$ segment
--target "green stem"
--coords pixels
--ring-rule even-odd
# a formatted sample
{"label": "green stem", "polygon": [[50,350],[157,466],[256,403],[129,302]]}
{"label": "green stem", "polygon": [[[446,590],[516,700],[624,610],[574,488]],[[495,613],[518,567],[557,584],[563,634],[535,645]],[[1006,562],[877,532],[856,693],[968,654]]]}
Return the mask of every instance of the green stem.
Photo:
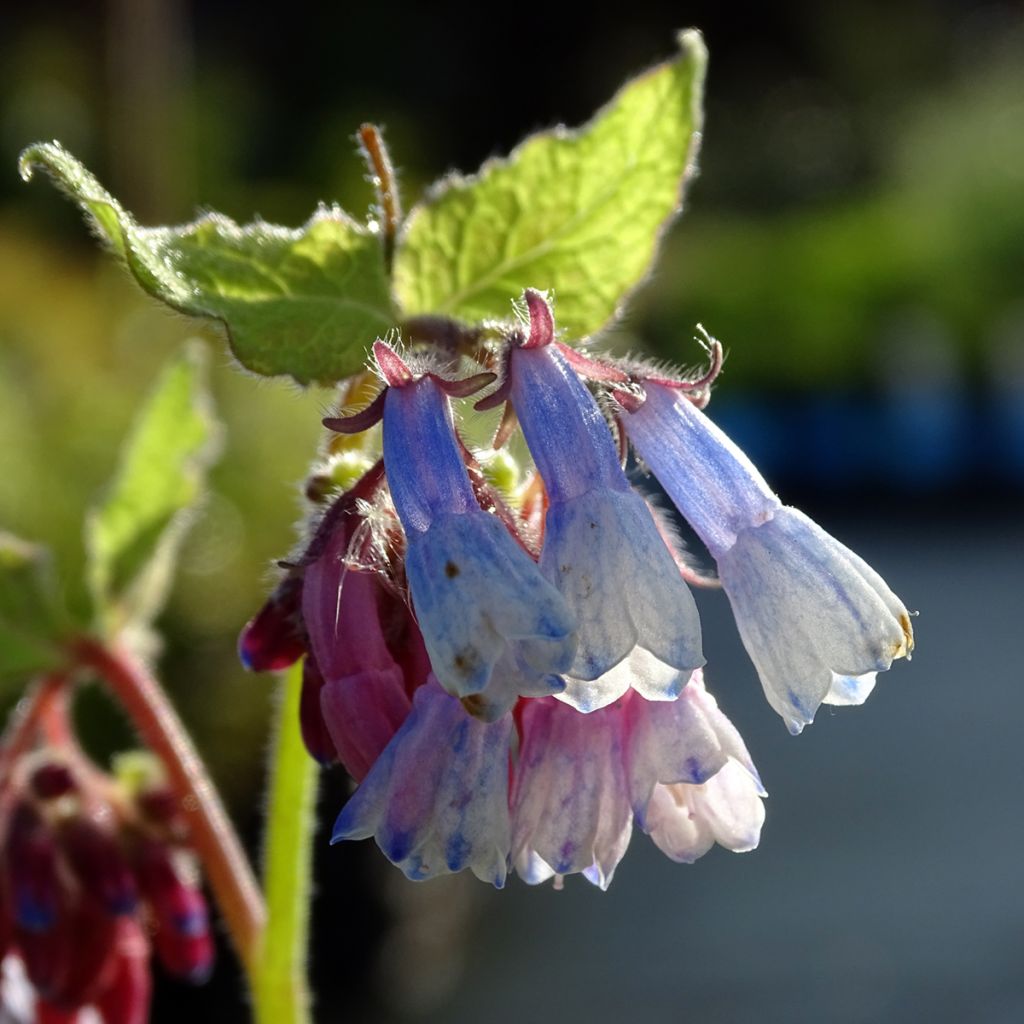
{"label": "green stem", "polygon": [[304,748],[299,729],[299,708],[303,670],[299,663],[282,679],[283,691],[278,713],[277,735],[270,761],[269,811],[264,856],[264,889],[269,920],[254,972],[254,1001],[257,1024],[309,1024],[310,1004],[306,975],[306,955],[311,879],[312,844],[315,827],[314,808],[318,776],[317,767]]}

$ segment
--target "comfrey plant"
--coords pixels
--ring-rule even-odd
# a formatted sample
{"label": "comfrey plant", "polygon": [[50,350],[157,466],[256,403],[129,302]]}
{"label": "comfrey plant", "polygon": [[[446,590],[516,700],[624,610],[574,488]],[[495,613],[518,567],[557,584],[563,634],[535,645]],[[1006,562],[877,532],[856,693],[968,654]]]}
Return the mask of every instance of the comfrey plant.
{"label": "comfrey plant", "polygon": [[[677,57],[631,82],[581,131],[539,134],[471,179],[448,178],[403,218],[393,171],[378,130],[365,125],[358,135],[377,190],[377,208],[364,224],[328,206],[295,231],[258,223],[243,227],[215,214],[178,228],[142,228],[57,144],[32,147],[23,156],[23,174],[42,167],[68,190],[144,289],[179,310],[222,321],[236,359],[253,373],[336,387],[336,408],[306,484],[304,530],[270,597],[242,633],[238,649],[247,669],[288,673],[272,776],[263,896],[253,880],[194,756],[137,649],[156,608],[144,584],[180,532],[182,511],[195,496],[197,453],[205,446],[191,405],[159,397],[128,452],[112,504],[94,517],[90,548],[98,621],[91,629],[64,623],[36,637],[36,622],[7,617],[47,657],[26,667],[48,673],[4,746],[3,905],[15,908],[13,956],[43,1001],[60,996],[61,1013],[91,1004],[109,1023],[133,1019],[108,992],[127,967],[114,939],[105,983],[55,989],[33,955],[35,932],[59,900],[22,865],[26,844],[67,860],[82,892],[99,862],[79,859],[58,829],[93,804],[77,796],[59,813],[53,801],[86,791],[63,744],[51,750],[45,697],[87,670],[107,682],[158,757],[168,805],[191,813],[178,832],[147,834],[146,851],[193,844],[250,977],[257,1016],[276,1024],[308,1017],[301,976],[314,773],[302,746],[321,764],[341,763],[357,785],[334,824],[333,841],[371,837],[410,879],[467,870],[501,888],[513,871],[530,884],[578,873],[602,889],[610,883],[636,826],[673,860],[692,863],[716,843],[739,852],[758,845],[766,794],[743,740],[705,687],[700,622],[690,585],[723,585],[769,701],[794,733],[811,722],[820,704],[861,704],[881,672],[913,646],[908,611],[870,567],[797,510],[783,506],[748,460],[703,413],[722,364],[721,345],[705,335],[708,370],[691,374],[600,354],[591,340],[619,317],[625,298],[645,277],[695,164],[705,53],[698,33],[687,32]],[[132,800],[96,783],[112,811],[103,839],[120,871],[99,874],[117,896],[107,915],[129,914],[128,890],[146,895],[145,872],[130,858],[147,819]],[[197,915],[159,939],[163,889],[150,897],[158,953],[192,977],[206,968],[205,923],[192,874],[177,896]],[[717,563],[717,581],[696,572],[668,520],[644,495],[642,468],[651,471]],[[40,779],[61,776],[58,796],[40,794]]]}
{"label": "comfrey plant", "polygon": [[[381,457],[354,486],[335,497],[274,595],[242,635],[242,658],[250,668],[278,668],[306,655],[302,729],[314,757],[342,763],[361,784],[335,823],[334,840],[371,837],[409,877],[420,879],[465,868],[501,887],[511,865],[529,882],[580,872],[603,888],[610,882],[636,824],[674,859],[693,861],[715,842],[744,851],[758,845],[765,791],[741,739],[704,688],[699,620],[685,577],[697,580],[649,503],[630,484],[622,465],[628,438],[716,558],[744,640],[772,705],[798,733],[822,703],[859,704],[870,692],[876,674],[913,648],[908,612],[873,570],[795,509],[783,507],[748,460],[701,412],[721,364],[721,346],[709,337],[710,370],[697,378],[668,377],[635,361],[597,360],[556,340],[553,310],[540,292],[526,290],[524,322],[489,340],[472,339],[467,356],[428,347],[405,355],[378,339],[373,360],[383,388],[361,412],[325,420],[327,427],[353,437],[382,422]],[[498,440],[508,442],[518,423],[533,461],[523,482],[501,494],[457,429],[451,401],[486,390],[476,409],[505,404]],[[473,373],[452,377],[466,361]]]}

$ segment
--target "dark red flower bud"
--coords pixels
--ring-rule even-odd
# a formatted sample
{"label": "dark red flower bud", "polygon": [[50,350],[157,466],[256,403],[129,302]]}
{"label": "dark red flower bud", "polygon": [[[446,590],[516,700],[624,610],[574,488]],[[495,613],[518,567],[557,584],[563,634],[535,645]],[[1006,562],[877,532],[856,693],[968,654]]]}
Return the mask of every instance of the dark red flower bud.
{"label": "dark red flower bud", "polygon": [[290,574],[280,582],[259,612],[243,629],[239,638],[238,651],[241,662],[246,669],[257,672],[282,670],[290,666],[304,653],[306,645],[301,624],[300,612],[302,588],[302,577]]}
{"label": "dark red flower bud", "polygon": [[45,932],[27,930],[15,925],[13,938],[17,951],[23,962],[28,979],[39,994],[45,997],[57,991],[62,977],[67,973],[73,953],[73,944],[68,921],[60,920]]}
{"label": "dark red flower bud", "polygon": [[312,652],[324,677],[330,681],[365,669],[385,669],[394,666],[394,659],[386,646],[381,615],[381,603],[386,592],[379,574],[350,564],[352,542],[363,521],[357,514],[337,515],[335,509],[343,508],[347,496],[343,496],[331,511],[334,528],[326,537],[319,555],[306,569],[302,598],[302,613]]}
{"label": "dark red flower bud", "polygon": [[35,1024],[77,1024],[79,1008],[75,1007],[70,1009],[55,1006],[41,998],[36,1001],[35,1012]]}
{"label": "dark red flower bud", "polygon": [[5,887],[12,917],[17,928],[36,933],[44,933],[52,929],[57,921],[63,894],[58,871],[58,855],[55,833],[29,802],[22,800],[15,805],[11,812],[4,844],[3,859]]}
{"label": "dark red flower bud", "polygon": [[384,627],[385,639],[392,656],[404,673],[406,693],[411,697],[417,688],[425,684],[431,671],[430,661],[421,632],[409,607],[401,596],[389,594],[382,597],[381,620]]}
{"label": "dark red flower bud", "polygon": [[411,706],[401,672],[396,665],[386,671],[369,670],[326,682],[320,692],[320,712],[341,762],[352,777],[358,782],[362,781],[374,763],[408,716]]}
{"label": "dark red flower bud", "polygon": [[58,762],[50,762],[41,765],[32,772],[29,782],[32,791],[40,800],[53,800],[77,790],[77,785],[68,765]]}
{"label": "dark red flower bud", "polygon": [[44,998],[58,1008],[75,1008],[91,1004],[98,995],[108,987],[116,969],[118,948],[116,941],[120,922],[127,919],[111,917],[91,900],[82,899],[72,913],[62,921],[60,930],[63,934],[60,949],[62,968],[54,974],[51,984],[39,991]]}
{"label": "dark red flower bud", "polygon": [[11,918],[9,902],[4,884],[0,883],[0,964],[8,952],[12,943],[12,931],[13,923]]}
{"label": "dark red flower bud", "polygon": [[205,898],[194,878],[196,873],[187,854],[150,839],[142,839],[136,849],[134,862],[140,889],[151,911],[154,928],[153,940],[158,956],[170,974],[195,983],[201,983],[207,979],[213,966],[214,950]]}
{"label": "dark red flower bud", "polygon": [[301,734],[307,750],[311,756],[321,764],[328,765],[336,763],[338,759],[338,754],[324,718],[321,706],[321,695],[325,682],[312,654],[308,654],[303,667],[303,674],[299,713]]}
{"label": "dark red flower bud", "polygon": [[183,820],[181,801],[170,785],[154,785],[140,791],[135,798],[135,804],[139,812],[146,820],[155,825],[171,828]]}
{"label": "dark red flower bud", "polygon": [[107,913],[115,916],[133,913],[137,904],[137,893],[134,879],[116,836],[102,825],[87,817],[77,817],[64,822],[60,829],[60,837],[63,848],[86,894],[97,901]]}
{"label": "dark red flower bud", "polygon": [[149,945],[140,925],[132,917],[119,920],[116,941],[116,963],[109,984],[95,999],[93,1004],[104,1024],[144,1024],[148,1021],[152,987],[152,981],[149,960]]}

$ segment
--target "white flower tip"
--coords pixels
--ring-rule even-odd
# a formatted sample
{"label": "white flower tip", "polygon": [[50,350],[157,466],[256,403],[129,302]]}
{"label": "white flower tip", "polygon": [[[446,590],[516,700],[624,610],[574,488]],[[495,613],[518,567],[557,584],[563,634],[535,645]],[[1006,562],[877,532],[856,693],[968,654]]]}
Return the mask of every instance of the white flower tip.
{"label": "white flower tip", "polygon": [[598,862],[596,862],[588,868],[584,869],[582,873],[586,880],[603,892],[607,891],[613,879],[615,868],[613,867],[606,873]]}
{"label": "white flower tip", "polygon": [[870,672],[857,676],[850,676],[833,673],[832,684],[823,702],[834,706],[853,706],[863,704],[874,689],[877,676],[877,672]]}
{"label": "white flower tip", "polygon": [[625,672],[620,673],[613,670],[595,681],[580,679],[569,676],[565,677],[565,685],[563,690],[554,694],[557,699],[584,714],[589,714],[607,707],[623,696],[629,688],[629,676]]}
{"label": "white flower tip", "polygon": [[791,688],[786,693],[783,708],[778,709],[782,715],[791,735],[796,736],[800,734],[807,725],[813,724],[818,705],[810,706],[804,698]]}
{"label": "white flower tip", "polygon": [[735,844],[728,847],[729,851],[733,853],[745,853],[754,851],[758,847],[760,839],[760,831],[746,838],[739,840]]}
{"label": "white flower tip", "polygon": [[449,871],[456,872],[467,866],[480,881],[492,884],[494,888],[500,890],[505,887],[511,866],[509,857],[502,854],[495,848],[491,857],[479,856],[466,864],[447,864]]}
{"label": "white flower tip", "polygon": [[555,874],[554,870],[533,850],[528,848],[523,848],[514,858],[517,873],[527,884],[532,886],[540,884],[552,878]]}

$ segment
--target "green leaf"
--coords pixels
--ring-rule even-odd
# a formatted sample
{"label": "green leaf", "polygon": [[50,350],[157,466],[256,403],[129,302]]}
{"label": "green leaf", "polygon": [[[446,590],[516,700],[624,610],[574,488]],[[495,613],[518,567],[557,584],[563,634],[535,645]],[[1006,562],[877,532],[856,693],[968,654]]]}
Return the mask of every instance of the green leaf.
{"label": "green leaf", "polygon": [[476,177],[446,181],[412,211],[395,257],[394,292],[405,314],[444,314],[472,323],[509,314],[509,302],[528,287],[554,291],[557,323],[572,338],[581,338],[602,328],[618,314],[623,300],[649,272],[665,227],[680,210],[684,186],[693,172],[700,135],[706,51],[700,34],[692,29],[679,35],[680,55],[630,81],[589,124],[574,134],[561,128],[527,138],[507,159],[486,163]]}
{"label": "green leaf", "polygon": [[243,226],[214,213],[182,226],[147,228],[139,226],[83,165],[57,143],[32,145],[21,154],[19,168],[26,181],[40,167],[82,208],[98,236],[109,245],[147,292],[183,313],[216,319],[225,324],[231,349],[243,367],[263,376],[290,375],[300,383],[333,383],[362,369],[373,338],[389,330],[395,323],[380,238],[350,218],[338,206],[322,206],[303,227],[294,230],[258,222]]}
{"label": "green leaf", "polygon": [[175,554],[186,529],[191,510],[201,498],[205,472],[219,449],[220,428],[213,418],[205,389],[205,353],[200,345],[192,345],[165,369],[123,448],[118,472],[106,497],[86,521],[87,578],[99,617],[106,628],[114,632],[129,623],[145,625],[159,612],[169,585]]}
{"label": "green leaf", "polygon": [[264,883],[267,911],[267,928],[253,973],[253,1000],[257,1024],[308,1024],[310,1002],[306,978],[308,927],[312,869],[312,846],[316,826],[314,810],[319,772],[302,741],[299,724],[303,668],[299,662],[282,679],[282,697],[277,716],[277,734],[271,757],[269,805],[264,856]]}
{"label": "green leaf", "polygon": [[61,660],[59,646],[66,622],[59,599],[48,549],[27,542],[0,530],[0,679],[19,678],[56,667]]}

